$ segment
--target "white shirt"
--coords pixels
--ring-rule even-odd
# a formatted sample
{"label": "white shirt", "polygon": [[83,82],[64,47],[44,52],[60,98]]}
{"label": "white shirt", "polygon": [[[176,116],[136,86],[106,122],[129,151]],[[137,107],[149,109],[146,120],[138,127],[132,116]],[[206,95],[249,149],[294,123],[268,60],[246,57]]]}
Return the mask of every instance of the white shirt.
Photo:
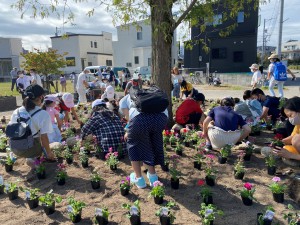
{"label": "white shirt", "polygon": [[42,87],[43,87],[40,76],[37,74],[32,74],[31,77],[31,83],[33,84],[34,83]]}
{"label": "white shirt", "polygon": [[77,80],[76,89],[79,90],[85,90],[86,88],[86,87],[83,82],[86,81],[86,74],[84,73],[80,73]]}
{"label": "white shirt", "polygon": [[183,80],[183,79],[182,75],[178,74],[179,75],[173,74],[171,74],[171,78],[173,85],[178,83],[179,80]]}
{"label": "white shirt", "polygon": [[23,90],[25,90],[30,84],[31,77],[24,75],[22,76],[24,77],[19,77],[16,82],[18,86],[18,84],[23,84]]}
{"label": "white shirt", "polygon": [[[53,129],[50,116],[45,110],[42,110],[38,112],[26,123],[28,123],[32,132],[32,134],[34,134],[39,133],[33,137],[38,137],[42,134],[48,134],[53,132]],[[18,109],[19,111],[20,117],[26,119],[36,111],[41,108],[37,106],[32,110],[28,113],[23,106],[17,109],[12,113],[10,123],[12,123],[17,122],[18,116]]]}
{"label": "white shirt", "polygon": [[251,85],[255,85],[253,84],[258,83],[262,76],[261,72],[259,71],[261,70],[258,70],[254,72],[252,77],[251,84]]}

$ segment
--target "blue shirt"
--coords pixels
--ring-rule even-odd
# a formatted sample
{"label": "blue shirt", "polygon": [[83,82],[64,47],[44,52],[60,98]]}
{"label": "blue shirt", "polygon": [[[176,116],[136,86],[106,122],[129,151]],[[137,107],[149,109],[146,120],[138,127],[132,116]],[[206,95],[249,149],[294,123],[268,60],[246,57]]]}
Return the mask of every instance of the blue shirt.
{"label": "blue shirt", "polygon": [[270,96],[266,96],[266,100],[261,103],[263,107],[265,107],[269,109],[268,111],[268,115],[271,116],[272,121],[276,121],[279,116],[280,116],[279,103],[279,98]]}
{"label": "blue shirt", "polygon": [[247,124],[246,123],[243,119],[242,116],[238,115],[231,107],[227,106],[219,106],[214,108],[209,112],[208,116],[211,117],[214,122],[214,125],[226,131],[234,131],[238,129],[238,128],[243,126]]}
{"label": "blue shirt", "polygon": [[250,99],[245,101],[248,106],[250,109],[250,110],[255,112],[257,114],[253,116],[257,117],[262,115],[262,106],[260,102],[258,100],[254,99]]}

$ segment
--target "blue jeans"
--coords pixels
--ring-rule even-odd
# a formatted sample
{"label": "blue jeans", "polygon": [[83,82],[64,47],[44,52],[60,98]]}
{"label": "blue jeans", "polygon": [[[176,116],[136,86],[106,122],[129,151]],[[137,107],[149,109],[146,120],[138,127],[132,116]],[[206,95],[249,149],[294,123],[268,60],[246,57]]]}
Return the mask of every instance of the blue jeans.
{"label": "blue jeans", "polygon": [[173,92],[173,96],[177,98],[180,98],[180,84],[178,83],[176,84],[174,84]]}

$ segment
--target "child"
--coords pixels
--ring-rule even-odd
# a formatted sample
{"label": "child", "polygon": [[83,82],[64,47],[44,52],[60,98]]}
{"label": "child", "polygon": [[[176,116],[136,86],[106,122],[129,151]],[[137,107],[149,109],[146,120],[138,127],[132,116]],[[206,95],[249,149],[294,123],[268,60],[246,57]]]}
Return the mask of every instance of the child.
{"label": "child", "polygon": [[66,126],[69,122],[69,115],[71,111],[73,115],[79,124],[83,124],[82,123],[78,117],[74,106],[74,98],[72,94],[70,93],[65,93],[60,97],[59,98],[59,103],[60,113],[63,113],[64,115],[64,121]]}
{"label": "child", "polygon": [[66,85],[67,85],[65,76],[62,74],[61,74],[60,78],[61,90],[62,92],[66,92]]}
{"label": "child", "polygon": [[48,134],[49,143],[57,142],[61,142],[62,137],[60,132],[62,123],[61,119],[59,117],[59,112],[55,109],[56,101],[57,99],[55,95],[46,95],[44,99],[44,103],[42,108],[47,111],[50,116],[52,124],[53,130],[53,132]]}

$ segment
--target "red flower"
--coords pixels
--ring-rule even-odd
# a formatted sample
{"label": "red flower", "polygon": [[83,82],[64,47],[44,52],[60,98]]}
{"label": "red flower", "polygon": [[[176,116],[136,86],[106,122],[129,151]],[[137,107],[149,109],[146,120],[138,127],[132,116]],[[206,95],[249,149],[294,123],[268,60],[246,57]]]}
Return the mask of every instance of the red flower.
{"label": "red flower", "polygon": [[282,140],[283,139],[283,135],[278,133],[276,134],[274,139],[278,140]]}
{"label": "red flower", "polygon": [[188,131],[185,127],[183,130],[184,133],[187,133]]}
{"label": "red flower", "polygon": [[198,186],[203,186],[205,183],[205,181],[203,180],[199,180],[197,183]]}
{"label": "red flower", "polygon": [[248,182],[244,184],[244,188],[248,189],[246,190],[251,190],[253,186],[251,186],[253,185]]}

